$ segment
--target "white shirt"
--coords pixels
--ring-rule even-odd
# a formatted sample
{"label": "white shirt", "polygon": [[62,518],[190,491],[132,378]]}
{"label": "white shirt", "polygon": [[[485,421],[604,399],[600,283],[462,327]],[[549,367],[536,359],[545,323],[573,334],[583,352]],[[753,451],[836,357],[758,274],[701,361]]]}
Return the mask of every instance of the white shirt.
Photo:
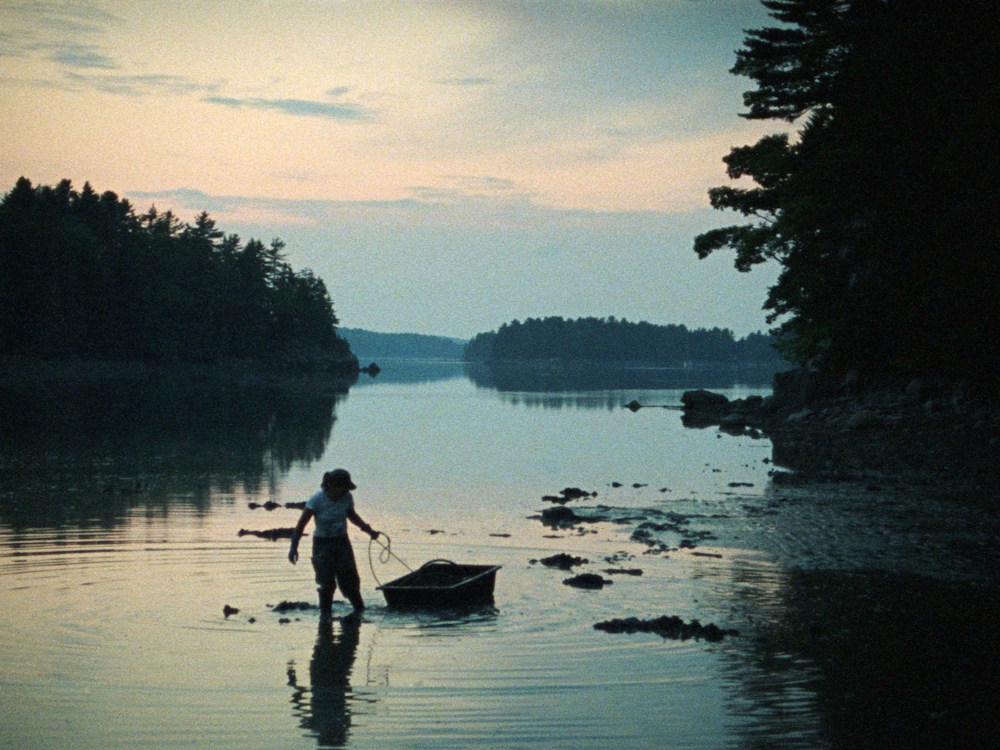
{"label": "white shirt", "polygon": [[339,537],[347,534],[346,518],[348,514],[354,507],[353,495],[349,492],[344,493],[334,500],[329,497],[324,490],[320,490],[306,502],[306,507],[313,512],[316,526],[315,531],[315,537]]}

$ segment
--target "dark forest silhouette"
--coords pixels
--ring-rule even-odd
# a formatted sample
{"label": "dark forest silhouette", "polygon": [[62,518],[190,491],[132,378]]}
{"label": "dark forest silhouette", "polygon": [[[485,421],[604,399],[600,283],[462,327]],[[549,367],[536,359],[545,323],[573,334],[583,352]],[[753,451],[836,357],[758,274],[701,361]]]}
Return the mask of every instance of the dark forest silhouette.
{"label": "dark forest silhouette", "polygon": [[478,334],[465,347],[465,360],[475,362],[507,362],[549,360],[654,364],[664,366],[682,366],[686,364],[780,364],[783,360],[775,350],[772,337],[766,334],[751,334],[737,341],[729,329],[689,329],[683,325],[661,325],[608,318],[585,318],[566,320],[560,317],[548,317],[543,319],[530,318],[522,322],[516,320],[501,326],[498,331]]}
{"label": "dark forest silhouette", "polygon": [[5,311],[0,321],[0,353],[42,359],[76,359],[214,363],[234,360],[304,368],[356,368],[358,363],[336,331],[337,319],[324,282],[308,270],[295,272],[284,260],[282,241],[275,239],[268,246],[253,238],[244,244],[236,234],[225,235],[203,211],[192,224],[182,223],[173,213],[152,208],[140,215],[113,192],[96,193],[88,183],[78,192],[67,179],[54,186],[37,186],[22,176],[0,204],[0,297]]}
{"label": "dark forest silhouette", "polygon": [[795,137],[771,134],[751,146],[735,147],[725,159],[731,179],[750,178],[755,185],[718,187],[709,192],[713,207],[741,212],[751,223],[712,230],[695,238],[695,250],[701,258],[724,247],[735,251],[735,266],[744,272],[759,263],[775,259],[783,269],[765,304],[790,358],[831,374],[850,372],[890,379],[913,374],[975,378],[995,384],[1000,354],[992,339],[1000,324],[1000,305],[996,304],[1000,226],[994,217],[999,200],[1000,149],[996,145],[995,106],[1000,94],[993,69],[1000,45],[1000,4],[995,0],[764,0],[778,26],[749,31],[732,72],[752,79],[758,87],[745,94],[746,117],[802,123]]}

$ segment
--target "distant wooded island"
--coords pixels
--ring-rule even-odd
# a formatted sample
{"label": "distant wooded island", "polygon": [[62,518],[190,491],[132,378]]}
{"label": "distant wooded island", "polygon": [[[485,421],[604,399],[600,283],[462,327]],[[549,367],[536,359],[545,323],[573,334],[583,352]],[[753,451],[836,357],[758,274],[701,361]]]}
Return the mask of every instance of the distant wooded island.
{"label": "distant wooded island", "polygon": [[788,364],[775,348],[771,334],[754,333],[737,340],[732,331],[720,328],[691,330],[680,324],[659,325],[646,322],[631,322],[610,317],[601,319],[592,317],[567,320],[559,316],[505,323],[496,331],[478,334],[465,346],[465,361],[487,363],[544,361],[626,363],[666,366],[754,364],[777,367]]}
{"label": "distant wooded island", "polygon": [[0,351],[3,355],[48,360],[97,360],[178,363],[250,362],[261,365],[310,370],[357,370],[358,362],[336,330],[338,321],[325,283],[308,269],[296,271],[285,261],[283,241],[274,238],[268,246],[255,238],[244,243],[236,234],[224,234],[204,211],[190,224],[181,222],[171,211],[158,212],[155,206],[141,214],[113,192],[97,193],[88,182],[78,192],[67,179],[54,186],[35,186],[23,176],[0,203],[0,296],[5,310],[0,320]]}

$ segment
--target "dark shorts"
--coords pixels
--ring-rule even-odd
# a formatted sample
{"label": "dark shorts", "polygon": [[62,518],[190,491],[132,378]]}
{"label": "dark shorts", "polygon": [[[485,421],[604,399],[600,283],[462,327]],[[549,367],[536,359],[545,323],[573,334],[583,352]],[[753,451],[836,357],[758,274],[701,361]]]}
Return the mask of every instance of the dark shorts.
{"label": "dark shorts", "polygon": [[316,583],[323,588],[335,588],[338,584],[343,591],[358,590],[360,582],[352,547],[347,535],[340,537],[322,537],[314,536],[312,561]]}

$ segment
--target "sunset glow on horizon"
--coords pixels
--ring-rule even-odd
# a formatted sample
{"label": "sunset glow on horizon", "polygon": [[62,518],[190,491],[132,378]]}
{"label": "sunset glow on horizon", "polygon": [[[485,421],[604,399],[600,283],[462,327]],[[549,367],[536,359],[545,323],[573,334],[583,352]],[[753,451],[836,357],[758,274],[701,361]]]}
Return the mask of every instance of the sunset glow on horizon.
{"label": "sunset glow on horizon", "polygon": [[[0,6],[0,92],[5,112],[0,149],[0,182],[6,192],[21,175],[43,185],[67,178],[128,197],[137,208],[174,209],[185,222],[206,209],[225,232],[286,239],[291,263],[310,266],[326,280],[345,326],[467,336],[525,315],[609,315],[732,329],[741,334],[764,327],[760,305],[775,273],[736,274],[728,263],[698,262],[690,248],[694,234],[733,220],[709,209],[706,189],[727,182],[722,158],[732,146],[750,143],[779,126],[739,118],[746,81],[728,74],[745,29],[768,23],[758,0],[663,0],[659,2],[343,2],[315,0],[114,3],[85,0],[78,2],[6,3]],[[513,265],[503,274],[495,262],[500,247]],[[438,279],[421,278],[421,268],[440,270]]]}

